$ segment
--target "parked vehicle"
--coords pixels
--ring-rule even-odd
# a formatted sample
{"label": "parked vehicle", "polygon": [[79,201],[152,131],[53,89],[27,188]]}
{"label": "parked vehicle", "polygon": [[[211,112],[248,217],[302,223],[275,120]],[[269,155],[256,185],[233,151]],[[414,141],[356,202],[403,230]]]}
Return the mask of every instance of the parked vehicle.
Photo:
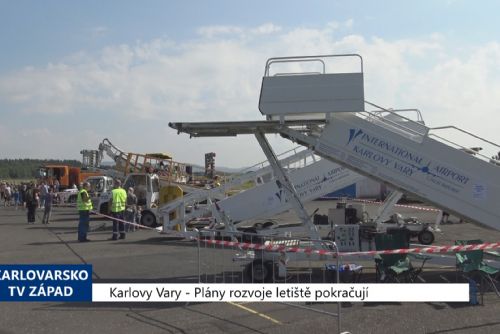
{"label": "parked vehicle", "polygon": [[98,171],[65,165],[45,165],[40,168],[39,173],[41,180],[45,182],[50,185],[54,184],[55,180],[58,180],[59,184],[59,190],[62,191],[66,189],[72,188],[79,185],[86,179],[91,176],[98,176],[105,175],[100,171]]}

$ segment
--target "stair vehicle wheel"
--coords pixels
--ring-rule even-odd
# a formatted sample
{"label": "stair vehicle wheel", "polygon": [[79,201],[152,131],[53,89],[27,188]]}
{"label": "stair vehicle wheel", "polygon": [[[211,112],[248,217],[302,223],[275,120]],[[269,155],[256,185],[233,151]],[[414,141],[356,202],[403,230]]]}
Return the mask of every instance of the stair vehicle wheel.
{"label": "stair vehicle wheel", "polygon": [[143,212],[141,216],[141,224],[148,227],[156,227],[156,218],[154,214],[150,212]]}
{"label": "stair vehicle wheel", "polygon": [[425,245],[429,245],[433,243],[435,239],[435,238],[434,234],[431,231],[427,230],[422,230],[418,235],[418,239],[421,244]]}
{"label": "stair vehicle wheel", "polygon": [[276,223],[273,221],[265,221],[267,222],[263,223],[262,227],[265,229],[272,228]]}
{"label": "stair vehicle wheel", "polygon": [[254,260],[253,262],[249,263],[246,267],[246,275],[249,281],[259,283],[270,282],[273,274],[273,262],[271,261]]}
{"label": "stair vehicle wheel", "polygon": [[257,243],[258,241],[258,237],[256,236],[257,232],[257,229],[254,227],[251,227],[247,228],[242,231],[243,233],[242,238],[242,242],[249,243]]}
{"label": "stair vehicle wheel", "polygon": [[259,223],[255,223],[253,227],[254,228],[257,230],[259,230],[263,228],[263,223],[261,222],[257,222]]}

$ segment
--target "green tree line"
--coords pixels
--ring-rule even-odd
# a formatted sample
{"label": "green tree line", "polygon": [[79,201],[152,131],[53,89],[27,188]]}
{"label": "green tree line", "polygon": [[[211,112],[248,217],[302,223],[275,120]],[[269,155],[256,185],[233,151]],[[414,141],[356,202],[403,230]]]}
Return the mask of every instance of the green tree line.
{"label": "green tree line", "polygon": [[41,159],[0,159],[0,179],[34,179],[39,177],[39,168],[44,165],[51,164],[58,164],[74,166],[81,167],[81,162],[77,160],[69,160]]}

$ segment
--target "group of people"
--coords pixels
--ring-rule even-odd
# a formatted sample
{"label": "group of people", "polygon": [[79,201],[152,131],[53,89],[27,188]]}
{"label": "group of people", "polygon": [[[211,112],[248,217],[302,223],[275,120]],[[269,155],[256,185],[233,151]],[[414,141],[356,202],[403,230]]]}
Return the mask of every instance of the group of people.
{"label": "group of people", "polygon": [[54,191],[54,187],[52,185],[50,186],[43,182],[37,186],[34,182],[33,182],[28,185],[26,190],[23,195],[24,200],[23,205],[27,210],[27,214],[28,224],[35,224],[36,220],[36,209],[40,208],[44,210],[44,212],[42,220],[42,224],[49,224],[50,219],[52,211],[53,204],[54,204],[56,195]]}
{"label": "group of people", "polygon": [[5,182],[0,182],[0,200],[3,204],[4,207],[13,206],[17,207],[23,204],[23,195],[27,188],[26,184],[17,185],[13,183]]}
{"label": "group of people", "polygon": [[[125,221],[131,223],[135,223],[138,213],[137,198],[132,187],[129,187],[127,192],[122,187],[122,182],[117,178],[114,182],[111,199],[108,204],[108,208],[113,219],[113,227],[111,240],[125,239],[127,231],[135,231],[135,225],[123,223]],[[93,208],[89,193],[90,187],[90,183],[84,182],[82,187],[79,191],[77,197],[77,209],[79,213],[78,238],[78,242],[87,242],[91,240],[87,238],[90,220],[90,212]]]}
{"label": "group of people", "polygon": [[[9,206],[13,205],[22,207],[27,209],[27,218],[28,224],[35,224],[36,220],[36,209],[44,209],[41,224],[49,224],[53,205],[56,200],[57,192],[54,185],[49,185],[45,182],[41,182],[37,184],[33,182],[17,185],[6,182],[0,182],[0,188],[1,200],[4,206]],[[111,240],[125,239],[127,231],[135,231],[135,225],[131,224],[124,224],[124,220],[131,223],[135,223],[140,214],[137,204],[137,198],[132,187],[129,187],[126,192],[122,187],[122,182],[118,179],[114,181],[114,188],[112,191],[112,197],[108,205],[109,212],[113,218],[113,230]],[[78,241],[83,242],[88,242],[87,234],[89,229],[90,213],[93,207],[89,192],[91,183],[85,182],[80,187],[77,196],[77,209],[79,213]]]}
{"label": "group of people", "polygon": [[23,183],[18,185],[14,184],[10,184],[7,182],[1,182],[0,187],[1,199],[5,207],[11,206],[15,206],[15,208],[22,207],[27,209],[27,216],[28,224],[34,224],[36,221],[36,209],[40,208],[44,208],[44,214],[42,220],[42,224],[48,224],[51,216],[52,208],[55,198],[55,194],[53,186],[49,186],[44,182],[37,184],[33,182],[27,183]]}

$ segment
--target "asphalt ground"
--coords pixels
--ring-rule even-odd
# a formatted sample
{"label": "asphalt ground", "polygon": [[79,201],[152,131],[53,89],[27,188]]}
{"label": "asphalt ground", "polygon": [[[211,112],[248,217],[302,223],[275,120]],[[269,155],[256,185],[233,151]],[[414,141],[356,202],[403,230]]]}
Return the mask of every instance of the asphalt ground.
{"label": "asphalt ground", "polygon": [[[56,302],[34,303],[2,302],[0,306],[0,333],[211,333],[289,333],[324,332],[335,333],[338,319],[329,312],[336,312],[336,304],[241,303],[60,303]],[[42,210],[37,211],[38,219],[35,225],[26,224],[26,210],[0,207],[0,264],[93,264],[93,282],[111,282],[194,283],[198,281],[198,250],[196,242],[173,239],[152,231],[143,230],[127,234],[126,240],[110,241],[110,221],[92,218],[89,243],[76,242],[77,218],[74,208],[54,208],[50,225],[40,225]],[[342,330],[357,333],[500,333],[500,299],[492,292],[487,292],[482,306],[472,306],[466,303],[343,303],[342,314]],[[200,269],[205,277],[226,282],[244,280],[237,271],[223,263],[236,252],[228,250],[202,248]],[[435,245],[448,245],[456,239],[481,239],[492,242],[500,242],[500,232],[468,223],[441,225],[442,233],[437,233]],[[426,282],[454,281],[455,268],[427,263],[422,276]],[[436,213],[399,207],[398,211],[424,220],[433,221]],[[306,205],[309,212],[319,207],[319,213],[327,214],[327,208],[336,206],[332,201],[315,201]],[[373,263],[366,262],[361,282],[370,282],[373,278]],[[289,212],[275,218],[281,222],[297,222],[296,216]],[[369,205],[366,210],[375,212],[376,206]],[[451,216],[453,223],[458,220]]]}

